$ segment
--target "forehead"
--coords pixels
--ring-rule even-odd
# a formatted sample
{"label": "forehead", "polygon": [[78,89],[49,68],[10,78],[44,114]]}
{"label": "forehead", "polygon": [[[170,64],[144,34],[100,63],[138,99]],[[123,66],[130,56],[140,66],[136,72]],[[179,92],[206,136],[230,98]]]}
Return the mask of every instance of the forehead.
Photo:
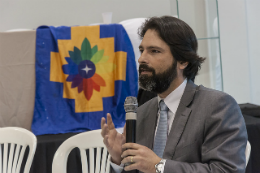
{"label": "forehead", "polygon": [[165,41],[159,36],[158,32],[154,30],[148,29],[146,32],[140,45],[140,47],[146,48],[147,47],[151,47],[151,46],[164,48],[165,49],[169,48],[169,47]]}

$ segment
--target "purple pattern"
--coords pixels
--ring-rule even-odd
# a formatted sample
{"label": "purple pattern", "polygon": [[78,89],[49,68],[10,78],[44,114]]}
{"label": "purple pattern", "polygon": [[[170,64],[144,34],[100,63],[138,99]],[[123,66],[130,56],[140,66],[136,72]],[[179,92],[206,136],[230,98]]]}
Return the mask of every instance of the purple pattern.
{"label": "purple pattern", "polygon": [[75,76],[72,82],[71,88],[74,88],[78,86],[82,83],[83,78],[79,75],[79,74]]}

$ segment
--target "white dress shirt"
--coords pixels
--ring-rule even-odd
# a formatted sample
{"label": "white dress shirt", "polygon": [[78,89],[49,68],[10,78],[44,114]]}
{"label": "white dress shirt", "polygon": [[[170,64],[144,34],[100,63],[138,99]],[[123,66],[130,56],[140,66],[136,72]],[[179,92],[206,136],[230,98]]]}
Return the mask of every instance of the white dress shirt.
{"label": "white dress shirt", "polygon": [[[167,119],[168,125],[168,135],[169,135],[172,124],[175,117],[176,112],[179,105],[180,101],[185,89],[187,83],[187,79],[185,79],[181,85],[173,91],[165,98],[161,98],[158,95],[158,106],[159,108],[159,101],[163,99],[165,103],[169,109],[168,114],[168,121]],[[115,172],[117,173],[121,173],[123,170],[123,164],[120,165],[120,166],[111,162],[111,165]],[[158,114],[156,129],[155,131],[155,135],[157,131],[158,122],[160,114],[160,112],[158,108]]]}

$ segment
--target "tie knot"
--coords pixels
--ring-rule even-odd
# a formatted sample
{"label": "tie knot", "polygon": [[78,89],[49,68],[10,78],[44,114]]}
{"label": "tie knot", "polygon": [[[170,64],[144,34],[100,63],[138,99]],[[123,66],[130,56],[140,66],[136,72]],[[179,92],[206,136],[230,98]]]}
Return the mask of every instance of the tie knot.
{"label": "tie knot", "polygon": [[160,106],[160,110],[163,111],[168,111],[168,107],[167,106],[163,100],[161,100],[159,104]]}

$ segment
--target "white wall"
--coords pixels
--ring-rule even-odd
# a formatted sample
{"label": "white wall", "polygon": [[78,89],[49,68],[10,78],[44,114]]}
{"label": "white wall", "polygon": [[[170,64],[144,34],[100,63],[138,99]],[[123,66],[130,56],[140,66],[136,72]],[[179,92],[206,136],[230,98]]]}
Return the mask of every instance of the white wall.
{"label": "white wall", "polygon": [[251,95],[252,103],[254,103],[260,105],[260,54],[260,24],[259,20],[260,12],[260,1],[258,0],[246,0],[246,8],[248,32],[248,40],[249,54],[250,60],[249,58],[250,69],[249,74],[250,72],[251,82]]}
{"label": "white wall", "polygon": [[220,32],[221,40],[223,76],[224,87],[224,91],[232,95],[236,99],[238,103],[251,103],[255,104],[260,105],[260,66],[260,51],[259,47],[260,43],[260,25],[259,21],[260,11],[260,0],[218,0],[219,4]]}
{"label": "white wall", "polygon": [[252,87],[250,75],[250,62],[248,45],[247,28],[247,24],[245,0],[218,0],[219,4],[219,18],[221,46],[222,63],[223,77],[223,81],[224,91],[231,95],[235,98],[238,103],[244,103],[248,102],[252,103],[252,99],[251,92]]}
{"label": "white wall", "polygon": [[79,25],[86,25],[94,23],[103,23],[101,12],[113,12],[113,16],[112,23],[117,23],[127,19],[145,17],[166,15],[170,15],[172,9],[173,4],[168,0],[106,0],[0,0],[0,31],[4,31],[12,29],[22,28],[29,29],[35,29],[41,25],[50,25],[57,26],[64,25],[68,26]]}

